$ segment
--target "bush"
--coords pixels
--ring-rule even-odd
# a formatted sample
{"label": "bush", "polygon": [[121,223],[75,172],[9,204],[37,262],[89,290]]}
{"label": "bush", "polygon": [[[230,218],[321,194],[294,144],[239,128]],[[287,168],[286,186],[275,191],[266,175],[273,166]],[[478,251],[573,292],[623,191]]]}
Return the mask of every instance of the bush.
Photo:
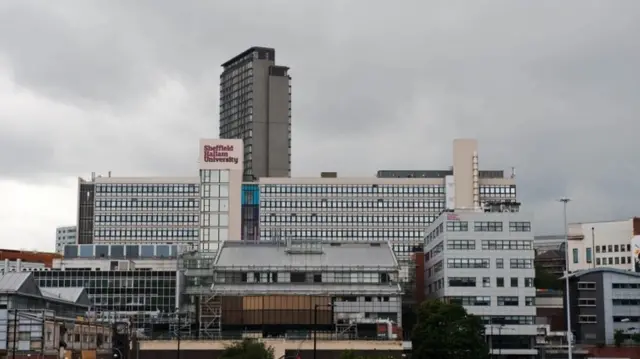
{"label": "bush", "polygon": [[625,340],[625,335],[623,330],[617,329],[614,333],[614,343],[616,347],[621,347]]}

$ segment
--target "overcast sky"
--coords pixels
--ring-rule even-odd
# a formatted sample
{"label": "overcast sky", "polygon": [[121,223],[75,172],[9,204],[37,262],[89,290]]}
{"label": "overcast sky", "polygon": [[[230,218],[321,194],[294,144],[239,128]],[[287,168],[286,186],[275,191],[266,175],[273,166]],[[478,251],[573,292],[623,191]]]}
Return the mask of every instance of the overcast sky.
{"label": "overcast sky", "polygon": [[57,225],[76,224],[77,177],[111,170],[115,176],[195,175],[198,138],[217,136],[220,63],[253,45],[275,47],[277,63],[291,67],[293,94],[293,176],[310,176],[329,169],[346,176],[370,176],[380,169],[436,169],[450,166],[453,138],[474,137],[479,140],[481,169],[506,169],[516,166],[520,200],[536,214],[538,234],[562,230],[561,205],[554,200],[563,195],[573,198],[568,219],[576,221],[622,218],[640,214],[640,139],[640,45],[640,0],[516,1],[426,1],[331,0],[179,1],[45,1],[0,0],[0,243],[5,248],[53,250]]}

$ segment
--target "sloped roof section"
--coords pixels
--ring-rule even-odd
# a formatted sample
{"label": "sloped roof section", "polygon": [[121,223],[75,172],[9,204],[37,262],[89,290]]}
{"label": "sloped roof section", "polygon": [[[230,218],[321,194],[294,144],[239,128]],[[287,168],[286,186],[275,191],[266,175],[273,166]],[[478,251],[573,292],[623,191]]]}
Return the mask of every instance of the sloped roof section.
{"label": "sloped roof section", "polygon": [[0,276],[0,293],[17,293],[41,296],[41,292],[31,272],[10,272]]}
{"label": "sloped roof section", "polygon": [[59,287],[50,287],[46,288],[42,288],[41,291],[43,296],[53,299],[63,300],[65,301],[72,302],[83,305],[90,306],[91,302],[85,289],[81,287],[71,287],[67,288]]}
{"label": "sloped roof section", "polygon": [[368,242],[352,243],[337,242],[331,243],[323,243],[315,247],[315,251],[306,252],[299,250],[291,250],[286,244],[270,242],[259,242],[225,241],[220,251],[215,265],[222,267],[239,266],[237,267],[252,266],[262,267],[275,266],[306,267],[388,267],[398,267],[398,262],[389,244],[385,242],[366,243]]}

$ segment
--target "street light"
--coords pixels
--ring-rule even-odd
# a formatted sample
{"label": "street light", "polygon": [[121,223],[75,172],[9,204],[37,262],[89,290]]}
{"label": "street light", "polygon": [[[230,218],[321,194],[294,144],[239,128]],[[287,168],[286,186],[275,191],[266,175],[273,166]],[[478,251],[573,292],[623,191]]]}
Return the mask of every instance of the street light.
{"label": "street light", "polygon": [[333,304],[316,304],[314,307],[314,316],[313,337],[313,359],[316,359],[317,349],[317,311],[319,307],[327,307],[331,308]]}
{"label": "street light", "polygon": [[571,318],[570,307],[571,309],[570,298],[570,282],[568,266],[569,266],[569,238],[568,233],[567,210],[567,206],[571,199],[564,197],[558,200],[563,203],[563,217],[564,225],[565,247],[565,269],[564,273],[565,277],[565,292],[566,302],[565,307],[566,311],[567,331],[567,337],[568,359],[572,359],[572,341]]}

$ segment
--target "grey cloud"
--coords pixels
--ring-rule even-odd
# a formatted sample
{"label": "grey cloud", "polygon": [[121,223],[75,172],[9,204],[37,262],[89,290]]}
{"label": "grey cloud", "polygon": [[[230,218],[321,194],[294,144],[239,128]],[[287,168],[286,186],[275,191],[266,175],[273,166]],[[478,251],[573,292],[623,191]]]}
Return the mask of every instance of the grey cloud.
{"label": "grey cloud", "polygon": [[[293,79],[293,175],[310,175],[331,168],[350,175],[370,175],[380,168],[422,168],[448,167],[453,137],[478,137],[482,164],[492,168],[518,167],[522,200],[545,221],[556,221],[554,197],[575,195],[574,219],[632,216],[639,188],[631,179],[640,176],[635,155],[640,147],[634,136],[640,129],[637,119],[640,75],[636,68],[640,55],[634,36],[640,32],[640,4],[636,1],[597,2],[433,1],[407,1],[402,8],[383,1],[338,1],[310,2],[282,1],[199,2],[160,1],[56,2],[56,6],[22,0],[0,8],[0,58],[6,59],[16,84],[53,108],[34,102],[43,109],[39,116],[25,116],[23,120],[47,130],[39,132],[16,131],[0,103],[0,144],[11,149],[0,156],[4,176],[26,180],[46,176],[66,176],[110,169],[122,174],[187,174],[194,170],[197,138],[216,136],[219,63],[252,45],[275,46],[279,63],[290,66]],[[74,121],[51,102],[76,108]],[[617,205],[597,205],[606,198]]]}

